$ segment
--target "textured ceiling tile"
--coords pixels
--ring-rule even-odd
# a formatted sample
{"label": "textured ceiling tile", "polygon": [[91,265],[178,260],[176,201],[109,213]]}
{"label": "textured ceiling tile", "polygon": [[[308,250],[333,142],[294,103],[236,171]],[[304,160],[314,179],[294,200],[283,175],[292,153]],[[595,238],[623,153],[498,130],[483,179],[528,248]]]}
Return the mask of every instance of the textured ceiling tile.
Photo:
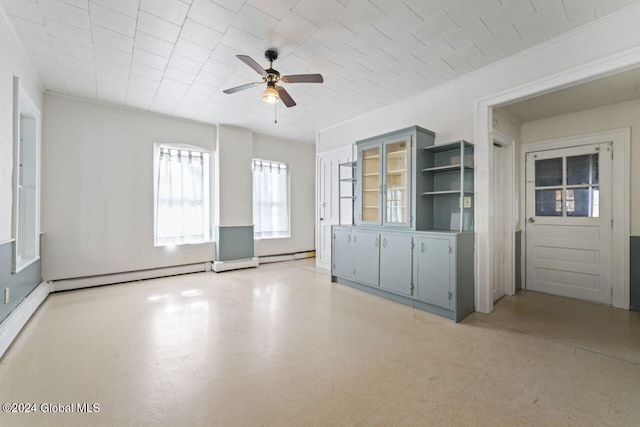
{"label": "textured ceiling tile", "polygon": [[141,49],[135,46],[132,61],[161,71],[165,69],[168,63],[169,58],[151,53]]}
{"label": "textured ceiling tile", "polygon": [[220,77],[227,78],[232,75],[236,68],[236,67],[210,59],[204,64],[202,70],[204,71]]}
{"label": "textured ceiling tile", "polygon": [[[601,1],[599,0],[562,0],[568,17],[570,21],[576,19],[580,19],[586,14],[593,17],[595,20],[595,9],[596,5]],[[593,11],[593,14],[590,13]]]}
{"label": "textured ceiling tile", "polygon": [[8,13],[13,16],[17,17],[39,24],[43,25],[44,23],[41,11],[37,4],[33,3],[26,2],[23,0],[3,0]]}
{"label": "textured ceiling tile", "polygon": [[285,16],[298,1],[299,0],[248,0],[247,3],[269,15],[270,15],[279,20],[285,17]]}
{"label": "textured ceiling tile", "polygon": [[232,25],[227,31],[221,39],[219,43],[243,52],[249,52],[261,43],[261,39],[238,28]]}
{"label": "textured ceiling tile", "polygon": [[56,69],[60,67],[57,61],[57,58],[46,56],[41,55],[36,53],[30,53],[31,60],[37,68],[52,69]]}
{"label": "textured ceiling tile", "polygon": [[394,41],[381,46],[381,49],[386,52],[390,55],[396,58],[411,54],[425,46],[422,42],[417,39],[410,33],[406,33],[394,39]]}
{"label": "textured ceiling tile", "polygon": [[211,0],[223,7],[235,13],[238,13],[242,7],[245,1],[243,0]]}
{"label": "textured ceiling tile", "polygon": [[168,66],[173,67],[186,72],[194,75],[198,73],[201,69],[205,62],[199,62],[178,54],[174,52],[169,60]]}
{"label": "textured ceiling tile", "polygon": [[98,83],[104,83],[123,87],[127,87],[129,83],[129,77],[118,76],[113,74],[102,71],[96,71],[96,79]]}
{"label": "textured ceiling tile", "polygon": [[295,54],[304,60],[310,63],[315,64],[323,59],[332,52],[330,49],[324,46],[313,39],[309,39],[301,45],[297,50],[296,48]]}
{"label": "textured ceiling tile", "polygon": [[496,0],[474,0],[472,1],[459,1],[453,3],[445,9],[446,12],[457,25],[461,27],[465,27],[475,22],[480,16],[501,5],[500,1]]}
{"label": "textured ceiling tile", "polygon": [[131,17],[104,7],[98,4],[91,3],[90,10],[92,23],[108,29],[115,32],[131,37],[134,37],[136,26],[136,20]]}
{"label": "textured ceiling tile", "polygon": [[62,1],[62,2],[72,6],[87,10],[89,9],[88,0],[59,0]]}
{"label": "textured ceiling tile", "polygon": [[288,12],[274,29],[275,32],[297,43],[301,43],[317,31],[319,27],[294,12]]}
{"label": "textured ceiling tile", "polygon": [[96,3],[121,13],[123,13],[134,18],[136,18],[138,14],[139,4],[139,0],[91,0],[92,3]]}
{"label": "textured ceiling tile", "polygon": [[357,62],[361,58],[365,56],[362,52],[347,44],[347,45],[342,46],[325,57],[329,60],[335,63],[346,67]]}
{"label": "textured ceiling tile", "polygon": [[[513,25],[507,25],[495,29],[493,33],[485,37],[476,40],[474,43],[481,52],[487,52],[499,49],[506,49],[504,48],[515,46],[522,41],[522,39],[516,29]],[[538,34],[542,34],[539,31]]]}
{"label": "textured ceiling tile", "polygon": [[132,58],[132,54],[128,53],[97,43],[96,43],[93,50],[95,58],[100,58],[115,63],[119,65],[128,66],[130,65]]}
{"label": "textured ceiling tile", "polygon": [[[163,81],[168,79],[174,82],[180,83],[181,90],[186,91],[188,87],[195,79],[196,74],[189,73],[179,69],[169,66],[168,66],[163,76]],[[170,88],[173,90],[178,90],[176,86]],[[166,83],[165,82],[165,87],[168,87]]]}
{"label": "textured ceiling tile", "polygon": [[131,74],[151,80],[158,81],[158,82],[162,79],[163,71],[152,68],[145,65],[134,62],[132,62],[131,70]]}
{"label": "textured ceiling tile", "polygon": [[174,47],[174,52],[202,64],[207,61],[212,51],[211,49],[207,49],[196,44],[181,38],[180,37]]}
{"label": "textured ceiling tile", "polygon": [[45,26],[40,24],[35,23],[21,18],[13,17],[13,22],[15,27],[18,34],[45,42],[49,42],[50,37]]}
{"label": "textured ceiling tile", "polygon": [[424,21],[425,22],[416,27],[411,29],[411,33],[419,40],[423,43],[427,44],[435,40],[440,39],[448,34],[459,30],[459,27],[450,18],[445,12],[439,12]]}
{"label": "textured ceiling tile", "polygon": [[92,61],[94,58],[93,48],[83,46],[60,39],[52,38],[51,43],[56,54],[64,55],[75,58],[82,59],[86,61]]}
{"label": "textured ceiling tile", "polygon": [[137,27],[139,31],[160,39],[172,43],[176,42],[181,27],[156,17],[141,10],[138,16]]}
{"label": "textured ceiling tile", "polygon": [[133,47],[134,39],[101,27],[93,24],[92,29],[92,37],[94,42],[98,43],[129,53],[133,52]]}
{"label": "textured ceiling tile", "polygon": [[130,68],[116,64],[112,62],[98,58],[95,61],[96,71],[101,71],[113,74],[119,76],[124,77],[128,77],[130,72]]}
{"label": "textured ceiling tile", "polygon": [[132,86],[150,90],[156,91],[160,81],[159,80],[151,79],[137,75],[132,73],[129,79],[129,85]]}
{"label": "textured ceiling tile", "polygon": [[304,18],[319,27],[321,27],[327,23],[331,18],[344,8],[344,6],[336,0],[326,0],[322,1],[312,0],[300,0],[292,10]]}
{"label": "textured ceiling tile", "polygon": [[357,36],[342,24],[334,20],[331,20],[317,31],[313,36],[314,39],[330,49],[334,50],[345,44]]}
{"label": "textured ceiling tile", "polygon": [[145,33],[137,32],[135,39],[135,47],[142,50],[161,56],[168,58],[173,50],[173,44],[146,34]]}
{"label": "textured ceiling tile", "polygon": [[372,71],[382,67],[386,66],[397,59],[390,56],[390,55],[380,49],[376,49],[364,57],[359,60],[358,63],[363,66]]}
{"label": "textured ceiling tile", "polygon": [[56,0],[39,0],[38,4],[44,16],[69,25],[85,30],[90,30],[90,24],[89,13],[85,10],[74,7]]}
{"label": "textured ceiling tile", "polygon": [[250,5],[245,4],[235,18],[233,22],[233,25],[257,37],[265,37],[275,28],[279,21],[275,18]]}
{"label": "textured ceiling tile", "polygon": [[240,64],[240,63],[236,56],[244,53],[237,51],[237,50],[227,46],[219,44],[214,50],[211,55],[209,59],[219,62],[232,66],[236,69]]}
{"label": "textured ceiling tile", "polygon": [[380,46],[384,45],[392,41],[392,40],[374,27],[371,27],[358,34],[359,35],[348,43],[350,46],[365,54],[376,49]]}
{"label": "textured ceiling tile", "polygon": [[536,13],[530,1],[531,0],[513,0],[508,3],[492,9],[488,12],[482,15],[481,18],[485,25],[493,32],[500,29],[505,26],[505,23],[512,23],[527,19]]}
{"label": "textured ceiling tile", "polygon": [[466,26],[456,31],[450,33],[444,37],[446,41],[452,45],[455,49],[459,49],[468,45],[476,40],[489,36],[491,33],[481,21],[477,18]]}
{"label": "textured ceiling tile", "polygon": [[184,23],[189,7],[188,5],[179,1],[171,0],[141,0],[140,5],[140,9],[169,22],[180,26]]}
{"label": "textured ceiling tile", "polygon": [[180,34],[180,37],[206,48],[214,49],[221,38],[223,34],[191,19],[187,19]]}
{"label": "textured ceiling tile", "polygon": [[423,19],[427,19],[431,17],[437,13],[443,10],[452,3],[450,0],[404,0],[406,5]]}
{"label": "textured ceiling tile", "polygon": [[[190,86],[191,82],[187,83],[172,79],[171,77],[167,77],[167,72],[161,82],[158,91],[160,96],[166,96],[160,94],[160,91],[169,90],[178,94],[180,100],[184,95]],[[179,70],[175,70],[178,72],[179,74]],[[193,76],[190,77],[193,79]]]}
{"label": "textured ceiling tile", "polygon": [[369,27],[385,17],[384,13],[367,0],[355,0],[335,15],[335,19],[351,30],[357,33]]}
{"label": "textured ceiling tile", "polygon": [[78,44],[89,47],[93,46],[92,36],[91,32],[74,26],[63,23],[49,17],[45,17],[45,22],[48,34],[54,37],[66,40]]}
{"label": "textured ceiling tile", "polygon": [[407,29],[413,28],[423,23],[423,20],[402,3],[400,7],[399,5],[393,12],[374,24],[375,27],[391,39],[395,39],[407,31]]}
{"label": "textured ceiling tile", "polygon": [[232,22],[235,16],[232,12],[208,0],[194,0],[188,13],[188,18],[189,18],[215,30],[223,34]]}
{"label": "textured ceiling tile", "polygon": [[425,46],[414,51],[413,54],[422,61],[426,63],[438,58],[449,55],[455,51],[446,41],[441,39],[432,41]]}
{"label": "textured ceiling tile", "polygon": [[41,41],[37,39],[33,39],[29,37],[23,37],[22,40],[23,43],[27,52],[39,54],[45,56],[51,57],[55,57],[55,53],[53,47],[51,43]]}

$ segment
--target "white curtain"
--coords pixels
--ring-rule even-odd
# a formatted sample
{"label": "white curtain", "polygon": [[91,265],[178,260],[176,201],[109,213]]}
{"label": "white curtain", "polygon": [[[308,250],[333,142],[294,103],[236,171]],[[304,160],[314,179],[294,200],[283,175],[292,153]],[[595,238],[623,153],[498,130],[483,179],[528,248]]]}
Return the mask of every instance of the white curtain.
{"label": "white curtain", "polygon": [[158,162],[158,178],[156,200],[156,245],[162,245],[188,243],[196,243],[210,240],[210,228],[208,171],[209,153],[161,147]]}
{"label": "white curtain", "polygon": [[254,237],[258,239],[263,238],[273,238],[290,237],[289,224],[289,209],[288,168],[286,164],[259,160],[253,160],[253,203]]}

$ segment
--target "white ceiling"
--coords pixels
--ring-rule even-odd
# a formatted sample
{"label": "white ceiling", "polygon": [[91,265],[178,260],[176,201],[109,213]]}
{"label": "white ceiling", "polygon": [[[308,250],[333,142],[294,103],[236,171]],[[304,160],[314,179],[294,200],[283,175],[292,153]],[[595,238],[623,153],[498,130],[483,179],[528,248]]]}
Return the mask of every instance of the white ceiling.
{"label": "white ceiling", "polygon": [[[638,0],[207,0],[1,0],[47,91],[208,122],[238,125],[263,133],[313,143],[316,131],[389,104],[492,63],[633,3]],[[286,87],[298,105],[290,109],[278,104],[278,124],[274,124],[274,107],[261,101],[261,87],[230,95],[222,94],[223,89],[259,80],[257,74],[234,56],[248,54],[265,67],[264,49],[275,46],[281,54],[273,66],[283,74],[322,73],[325,84],[291,84]]]}
{"label": "white ceiling", "polygon": [[640,98],[640,69],[634,69],[571,87],[505,106],[501,108],[521,123],[553,117],[632,100]]}

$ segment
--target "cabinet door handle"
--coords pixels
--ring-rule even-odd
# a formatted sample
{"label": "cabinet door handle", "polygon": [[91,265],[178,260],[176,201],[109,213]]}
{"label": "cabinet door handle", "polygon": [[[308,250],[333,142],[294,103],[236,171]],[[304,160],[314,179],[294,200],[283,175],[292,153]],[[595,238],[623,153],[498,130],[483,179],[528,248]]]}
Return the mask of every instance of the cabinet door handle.
{"label": "cabinet door handle", "polygon": [[421,252],[424,253],[425,251],[425,245],[423,241],[421,244]]}
{"label": "cabinet door handle", "polygon": [[347,240],[348,243],[352,242],[351,241],[351,236],[349,233]]}
{"label": "cabinet door handle", "polygon": [[379,243],[379,239],[377,236],[375,239],[375,247],[378,247]]}
{"label": "cabinet door handle", "polygon": [[357,238],[357,236],[354,236],[353,239],[354,244],[355,243]]}
{"label": "cabinet door handle", "polygon": [[387,247],[387,240],[385,237],[383,240],[383,247]]}

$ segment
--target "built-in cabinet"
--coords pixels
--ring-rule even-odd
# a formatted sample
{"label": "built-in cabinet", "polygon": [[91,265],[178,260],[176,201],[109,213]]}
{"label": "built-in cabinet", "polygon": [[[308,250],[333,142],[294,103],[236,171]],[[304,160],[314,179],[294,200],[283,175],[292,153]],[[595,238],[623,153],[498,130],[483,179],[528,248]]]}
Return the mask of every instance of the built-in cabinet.
{"label": "built-in cabinet", "polygon": [[352,183],[353,196],[349,199],[352,204],[354,225],[341,225],[333,227],[332,279],[348,285],[459,321],[474,310],[473,251],[474,244],[473,223],[473,145],[465,141],[434,145],[435,133],[416,126],[356,142],[358,160],[350,165],[352,176],[341,178],[341,183]]}
{"label": "built-in cabinet", "polygon": [[403,231],[385,232],[377,229],[352,226],[335,226],[333,238],[333,264],[332,272],[333,280],[385,297],[459,321],[474,311],[473,249],[474,241],[472,232],[433,232]]}

